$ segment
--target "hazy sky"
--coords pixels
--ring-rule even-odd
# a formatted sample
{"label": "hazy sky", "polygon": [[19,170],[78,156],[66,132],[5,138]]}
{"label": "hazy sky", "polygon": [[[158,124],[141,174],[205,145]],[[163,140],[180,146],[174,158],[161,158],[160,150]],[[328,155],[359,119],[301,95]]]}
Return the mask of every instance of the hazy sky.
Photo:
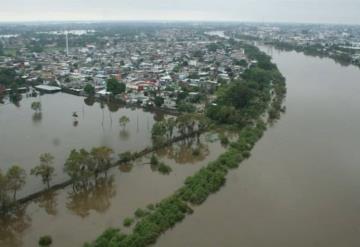
{"label": "hazy sky", "polygon": [[49,20],[204,20],[208,21],[225,20],[233,21],[284,22],[341,23],[360,24],[360,0],[0,0],[0,21],[26,21]]}

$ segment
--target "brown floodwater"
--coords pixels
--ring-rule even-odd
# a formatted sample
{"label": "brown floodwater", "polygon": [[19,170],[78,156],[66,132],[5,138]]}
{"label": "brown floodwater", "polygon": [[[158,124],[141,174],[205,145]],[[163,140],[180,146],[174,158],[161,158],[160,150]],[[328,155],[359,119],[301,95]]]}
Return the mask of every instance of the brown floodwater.
{"label": "brown floodwater", "polygon": [[[197,139],[183,141],[156,152],[160,160],[171,167],[173,171],[168,175],[162,175],[158,172],[152,170],[149,164],[150,156],[139,159],[132,165],[124,165],[110,170],[107,178],[100,179],[97,185],[91,187],[86,191],[74,192],[71,186],[51,194],[46,194],[37,200],[27,204],[18,209],[15,215],[8,218],[0,218],[0,247],[30,247],[37,246],[37,242],[42,235],[51,235],[54,242],[52,246],[57,247],[76,247],[81,246],[87,241],[92,241],[106,229],[110,227],[122,227],[122,223],[125,218],[131,216],[137,208],[144,208],[151,203],[156,203],[167,197],[183,185],[185,178],[193,174],[226,150],[220,143],[216,134],[209,133],[203,135],[198,143]],[[73,130],[71,115],[73,110],[67,110],[70,114],[60,126],[65,130],[69,128],[69,134],[62,138],[61,143],[67,142],[89,146],[97,144],[112,146],[116,151],[123,151],[127,150],[136,151],[147,146],[150,142],[149,130],[147,128],[147,120],[151,128],[154,116],[140,110],[132,111],[125,109],[121,109],[121,113],[113,113],[113,125],[112,129],[109,120],[102,127],[101,109],[97,113],[89,114],[92,110],[85,108],[85,116],[93,116],[86,120],[92,122],[82,133],[86,137]],[[134,123],[138,114],[142,122],[139,121],[139,133],[136,125],[128,125],[129,137],[126,142],[118,136],[119,132],[117,121],[120,115],[126,113]],[[76,97],[62,94],[45,96],[48,101],[68,99],[81,104]],[[23,121],[31,125],[30,129],[40,132],[27,117],[31,115],[31,111],[23,117]],[[47,146],[41,142],[51,141],[50,137],[45,140],[37,139],[32,139],[33,145]],[[64,158],[69,151],[66,145],[59,150],[55,149],[50,151],[56,151],[59,157],[62,149]],[[40,133],[53,136],[50,127]],[[194,155],[192,150],[196,148],[200,151],[198,155]],[[12,132],[15,140],[20,139],[17,133]],[[26,160],[20,152],[16,158]],[[3,108],[2,116],[7,116],[7,112]],[[79,121],[78,129],[86,121]],[[98,129],[91,129],[90,126],[98,126]],[[73,141],[71,137],[83,139]],[[17,125],[26,126],[26,124],[19,123]],[[10,117],[17,114],[9,113]],[[32,153],[26,150],[32,158]],[[57,122],[49,119],[53,124]],[[7,110],[11,112],[18,109]],[[26,101],[21,101],[25,105]],[[100,118],[95,115],[100,114]]]}
{"label": "brown floodwater", "polygon": [[[85,98],[62,93],[51,95],[44,95],[33,98],[24,96],[18,106],[5,100],[5,104],[0,104],[0,169],[5,170],[12,165],[18,164],[26,169],[28,174],[31,168],[38,164],[40,154],[47,152],[51,153],[55,158],[56,176],[53,182],[63,182],[66,178],[63,172],[63,165],[71,150],[83,148],[88,149],[98,146],[107,146],[113,148],[116,154],[128,151],[139,151],[151,145],[151,129],[157,116],[141,109],[120,108],[115,104],[101,104],[97,102],[84,102]],[[26,186],[19,195],[27,194],[43,188],[40,178],[29,177]],[[36,113],[30,108],[33,101],[41,101],[42,105],[41,115]],[[124,130],[119,124],[119,118],[125,114],[131,120]],[[75,111],[78,117],[72,117]]]}
{"label": "brown floodwater", "polygon": [[164,247],[170,246],[223,247],[244,246],[248,247],[279,246],[302,247],[306,246],[323,247],[337,246],[355,247],[360,246],[360,99],[360,70],[354,66],[343,67],[332,60],[306,56],[295,52],[282,52],[263,47],[264,50],[272,55],[280,70],[287,79],[288,93],[286,103],[287,111],[277,123],[265,133],[252,152],[252,157],[228,175],[226,186],[200,206],[196,208],[194,213],[160,238],[155,246]]}

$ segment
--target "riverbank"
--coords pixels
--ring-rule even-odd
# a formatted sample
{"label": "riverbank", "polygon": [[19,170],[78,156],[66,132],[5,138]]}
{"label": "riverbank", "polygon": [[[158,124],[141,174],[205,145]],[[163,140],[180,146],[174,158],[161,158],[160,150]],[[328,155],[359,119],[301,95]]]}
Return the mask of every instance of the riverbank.
{"label": "riverbank", "polygon": [[[270,58],[266,56],[255,47],[248,45],[242,44],[245,48],[247,55],[251,58],[258,59],[259,62],[256,68],[251,69],[243,76],[245,85],[247,80],[254,82],[257,89],[253,96],[249,96],[248,101],[237,103],[238,96],[237,91],[238,89],[240,94],[249,89],[236,82],[231,83],[223,89],[224,98],[229,98],[230,101],[224,102],[218,97],[219,103],[211,107],[222,109],[208,109],[208,115],[211,119],[219,124],[232,122],[234,117],[238,117],[239,137],[237,141],[231,143],[227,152],[214,161],[209,163],[207,167],[202,169],[194,175],[185,180],[184,186],[167,198],[156,204],[155,208],[147,212],[144,217],[139,220],[129,235],[124,234],[118,229],[109,229],[106,231],[91,244],[86,244],[86,246],[108,246],[112,245],[132,247],[133,246],[147,246],[155,243],[161,234],[173,227],[177,223],[181,222],[186,216],[194,211],[193,206],[201,204],[212,194],[216,192],[225,184],[227,173],[232,169],[237,168],[242,161],[250,157],[250,152],[256,143],[262,136],[266,128],[266,124],[260,120],[260,117],[269,110],[275,110],[279,111],[282,109],[274,108],[273,102],[282,102],[285,96],[285,80],[281,75],[274,64],[271,63]],[[224,114],[230,105],[237,107],[233,114],[224,119],[217,114]],[[272,91],[275,97],[270,97]]]}
{"label": "riverbank", "polygon": [[358,126],[360,125],[359,110],[360,100],[357,96],[360,89],[360,70],[353,66],[344,67],[327,58],[314,57],[295,52],[280,51],[268,46],[261,46],[261,50],[272,56],[280,71],[286,78],[287,89],[286,104],[287,110],[280,120],[265,132],[252,151],[252,156],[237,169],[229,173],[225,187],[209,198],[207,202],[196,208],[195,213],[159,238],[155,246],[160,247],[181,247],[185,246],[216,247],[250,246],[254,247],[273,246],[284,246],[301,247],[305,246],[332,247],[341,246],[356,247],[360,245],[360,239],[357,231],[360,221],[359,212],[359,193],[360,155],[358,149],[360,137]]}

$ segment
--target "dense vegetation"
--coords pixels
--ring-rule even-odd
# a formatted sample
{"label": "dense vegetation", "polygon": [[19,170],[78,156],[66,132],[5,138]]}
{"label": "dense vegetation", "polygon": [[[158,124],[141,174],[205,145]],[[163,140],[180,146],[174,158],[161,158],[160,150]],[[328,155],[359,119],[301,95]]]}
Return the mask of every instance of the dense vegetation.
{"label": "dense vegetation", "polygon": [[[258,63],[244,73],[242,80],[233,82],[220,88],[217,99],[206,111],[208,118],[218,124],[232,124],[239,130],[238,140],[231,143],[227,151],[217,159],[191,177],[187,178],[183,186],[172,195],[156,205],[154,209],[143,214],[134,227],[133,232],[127,235],[116,229],[108,229],[92,243],[84,245],[88,247],[108,247],[113,246],[142,247],[154,244],[161,234],[183,220],[187,214],[192,213],[191,205],[197,205],[203,203],[209,195],[219,190],[226,183],[226,174],[232,169],[238,167],[242,160],[250,157],[250,152],[256,143],[262,136],[267,124],[263,121],[263,114],[274,110],[276,114],[268,114],[270,118],[279,116],[285,94],[285,80],[269,57],[252,46],[244,45],[247,55],[252,59],[256,59]],[[153,131],[153,138],[163,137],[169,135],[169,125],[166,121],[158,124]],[[150,162],[155,164],[159,161],[153,156]],[[187,126],[192,128],[196,125],[187,124],[182,130],[187,130]],[[192,123],[187,115],[185,123]],[[127,220],[123,223],[129,225],[131,221]],[[180,126],[175,123],[170,126]],[[138,215],[140,211],[136,210]]]}
{"label": "dense vegetation", "polygon": [[14,84],[18,86],[22,85],[24,84],[24,80],[20,79],[16,73],[17,72],[13,69],[7,68],[0,68],[0,84],[2,84],[4,86],[9,88]]}

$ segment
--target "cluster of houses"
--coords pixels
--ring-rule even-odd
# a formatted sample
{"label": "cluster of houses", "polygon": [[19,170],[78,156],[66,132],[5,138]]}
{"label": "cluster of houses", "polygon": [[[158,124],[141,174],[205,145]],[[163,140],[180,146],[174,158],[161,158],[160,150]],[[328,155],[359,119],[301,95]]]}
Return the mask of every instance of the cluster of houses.
{"label": "cluster of houses", "polygon": [[[132,39],[124,40],[119,42],[116,37],[122,34],[116,34],[112,37],[98,37],[96,42],[90,41],[83,45],[72,44],[72,40],[79,36],[69,36],[67,49],[61,48],[56,50],[56,46],[47,44],[39,53],[25,47],[18,47],[17,53],[12,56],[0,56],[0,67],[14,67],[27,82],[39,85],[52,86],[55,91],[57,87],[76,94],[83,94],[84,86],[90,83],[95,89],[97,97],[104,97],[111,93],[106,89],[106,82],[109,78],[113,77],[126,85],[126,94],[116,96],[130,103],[140,102],[144,104],[153,104],[153,93],[164,98],[164,106],[168,108],[175,108],[178,94],[186,87],[190,97],[194,97],[201,92],[212,92],[221,83],[237,78],[250,64],[242,48],[234,46],[226,40],[191,30],[173,29],[162,29],[153,35],[142,34]],[[20,35],[10,39],[23,39]],[[46,33],[50,36],[60,34]],[[82,35],[89,35],[85,31]]]}

